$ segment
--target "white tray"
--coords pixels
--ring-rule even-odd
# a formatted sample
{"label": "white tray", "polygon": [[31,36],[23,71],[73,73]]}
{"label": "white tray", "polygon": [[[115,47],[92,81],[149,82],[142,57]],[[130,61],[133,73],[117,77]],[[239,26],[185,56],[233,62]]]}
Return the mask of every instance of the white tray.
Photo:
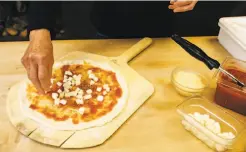
{"label": "white tray", "polygon": [[246,61],[246,16],[243,16],[239,17],[225,17],[220,19],[219,21],[220,31],[218,37],[218,39],[221,45],[234,57],[238,59]]}

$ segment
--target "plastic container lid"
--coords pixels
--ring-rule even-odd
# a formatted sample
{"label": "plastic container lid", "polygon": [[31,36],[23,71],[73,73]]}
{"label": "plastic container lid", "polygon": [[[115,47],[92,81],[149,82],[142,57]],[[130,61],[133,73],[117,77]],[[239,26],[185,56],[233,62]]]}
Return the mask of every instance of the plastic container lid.
{"label": "plastic container lid", "polygon": [[220,19],[219,22],[219,26],[228,34],[245,50],[246,50],[246,16],[242,16],[244,17],[225,17]]}

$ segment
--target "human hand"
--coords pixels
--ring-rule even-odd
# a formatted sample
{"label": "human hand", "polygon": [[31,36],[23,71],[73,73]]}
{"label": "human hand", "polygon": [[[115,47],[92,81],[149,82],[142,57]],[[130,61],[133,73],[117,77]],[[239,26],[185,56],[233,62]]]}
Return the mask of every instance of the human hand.
{"label": "human hand", "polygon": [[195,6],[198,1],[199,0],[171,0],[170,2],[170,6],[169,4],[168,8],[173,10],[174,13],[181,12],[185,12],[193,10]]}
{"label": "human hand", "polygon": [[51,40],[50,32],[48,30],[44,29],[40,29],[38,30],[34,30],[30,32],[30,42],[28,47],[21,60],[22,63],[27,71],[28,77],[34,85],[38,91],[39,93],[43,94],[50,89],[50,81],[52,74],[52,67],[54,63],[53,50],[53,46]]}

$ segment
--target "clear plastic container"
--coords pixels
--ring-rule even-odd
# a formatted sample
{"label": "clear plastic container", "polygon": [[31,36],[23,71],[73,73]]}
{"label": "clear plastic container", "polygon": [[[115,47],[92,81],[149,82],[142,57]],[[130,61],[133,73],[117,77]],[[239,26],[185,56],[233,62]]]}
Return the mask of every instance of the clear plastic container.
{"label": "clear plastic container", "polygon": [[[215,103],[216,103],[221,106],[234,111],[241,114],[246,115],[246,87],[242,88],[235,84],[230,78],[219,71],[218,70],[215,76],[217,80],[217,85],[214,99]],[[226,70],[232,74],[241,81],[245,83],[246,85],[246,61],[242,61],[234,58],[228,57],[222,64],[221,66]]]}
{"label": "clear plastic container", "polygon": [[[222,152],[222,151],[231,150],[233,149],[233,145],[236,140],[241,134],[244,128],[244,124],[227,113],[221,108],[215,104],[211,102],[206,99],[199,96],[195,96],[197,97],[192,97],[186,100],[177,107],[177,111],[182,117],[182,123],[186,130],[190,131],[192,134],[202,141],[208,146],[214,150]],[[209,115],[209,117],[219,123],[221,128],[221,132],[229,132],[234,133],[235,137],[230,139],[222,137],[217,133],[215,133],[204,125],[198,121],[193,117],[189,114],[195,114],[193,113],[198,112],[201,114],[205,114]]]}

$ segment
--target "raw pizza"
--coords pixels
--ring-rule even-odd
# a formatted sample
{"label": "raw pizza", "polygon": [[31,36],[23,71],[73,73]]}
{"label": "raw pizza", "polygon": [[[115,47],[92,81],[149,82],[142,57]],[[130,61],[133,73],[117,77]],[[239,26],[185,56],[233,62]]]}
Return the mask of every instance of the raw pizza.
{"label": "raw pizza", "polygon": [[126,83],[122,75],[106,63],[102,64],[97,64],[91,61],[65,61],[54,64],[52,77],[50,91],[43,95],[39,95],[31,82],[25,82],[20,92],[21,100],[21,106],[25,114],[44,125],[48,125],[50,127],[61,130],[74,130],[83,129],[103,125],[110,121],[120,113],[126,103],[128,95],[128,91]]}

